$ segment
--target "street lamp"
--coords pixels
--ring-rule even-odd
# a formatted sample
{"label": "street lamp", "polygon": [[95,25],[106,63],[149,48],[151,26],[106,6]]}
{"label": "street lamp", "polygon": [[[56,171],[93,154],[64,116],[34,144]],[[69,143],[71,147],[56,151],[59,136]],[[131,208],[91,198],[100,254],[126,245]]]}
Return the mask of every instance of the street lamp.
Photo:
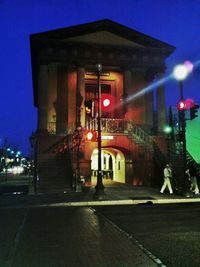
{"label": "street lamp", "polygon": [[104,188],[102,180],[102,173],[101,154],[102,147],[101,140],[101,79],[102,66],[103,65],[99,64],[97,66],[97,75],[98,91],[97,95],[98,109],[97,126],[98,136],[97,140],[98,144],[98,164],[97,179],[97,183],[95,187],[94,199],[99,200],[104,199],[105,195]]}
{"label": "street lamp", "polygon": [[[185,117],[185,108],[179,108],[179,133],[180,139],[182,142],[183,160],[183,188],[184,194],[187,194],[187,188],[186,169],[186,137],[185,132],[186,128]],[[180,64],[175,67],[173,71],[174,78],[179,81],[180,89],[180,101],[181,103],[184,102],[183,91],[183,81],[188,75],[190,71],[187,66],[188,65]]]}
{"label": "street lamp", "polygon": [[34,133],[33,132],[29,139],[31,144],[32,149],[33,147],[34,159],[34,168],[33,172],[34,170],[33,176],[34,192],[36,195],[37,191],[37,135]]}

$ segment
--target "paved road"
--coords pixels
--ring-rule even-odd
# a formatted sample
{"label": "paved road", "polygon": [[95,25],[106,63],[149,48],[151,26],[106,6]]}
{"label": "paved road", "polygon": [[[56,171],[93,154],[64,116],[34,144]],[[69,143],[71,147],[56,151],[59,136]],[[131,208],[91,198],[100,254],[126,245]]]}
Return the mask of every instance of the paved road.
{"label": "paved road", "polygon": [[92,209],[88,207],[40,207],[36,208],[0,208],[0,267],[114,267],[157,267],[158,265],[150,258],[135,244],[106,220]]}
{"label": "paved road", "polygon": [[100,207],[96,208],[97,212],[102,214],[122,229],[136,242],[138,241],[145,250],[150,251],[153,255],[157,257],[168,267],[200,267],[200,204],[196,203],[191,204],[186,204],[154,205],[124,206]]}

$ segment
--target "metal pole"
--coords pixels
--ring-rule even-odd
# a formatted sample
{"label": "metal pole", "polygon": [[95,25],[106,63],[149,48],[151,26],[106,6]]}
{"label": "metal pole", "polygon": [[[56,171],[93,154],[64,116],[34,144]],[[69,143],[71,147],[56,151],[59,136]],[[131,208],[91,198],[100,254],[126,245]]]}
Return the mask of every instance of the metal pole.
{"label": "metal pole", "polygon": [[[36,195],[37,191],[37,140],[35,140],[34,149],[34,181],[33,179],[34,185],[34,192]],[[36,136],[35,138],[37,138]]]}
{"label": "metal pole", "polygon": [[80,183],[80,157],[79,159],[80,155],[80,151],[81,139],[81,135],[80,130],[81,132],[81,127],[79,127],[81,126],[77,127],[77,134],[76,139],[77,153],[76,157],[77,155],[77,164],[76,169],[75,184],[75,191],[78,191],[76,190],[80,191],[79,190],[78,186]]}
{"label": "metal pole", "polygon": [[97,119],[98,133],[98,140],[97,138],[98,146],[98,166],[97,179],[97,183],[95,187],[96,190],[94,195],[94,199],[103,199],[105,194],[104,192],[104,188],[102,180],[102,173],[101,154],[102,147],[101,140],[101,80],[100,82],[102,67],[99,63],[98,65],[97,79],[98,85],[98,95],[97,93],[98,99],[98,115]]}
{"label": "metal pole", "polygon": [[[187,191],[187,185],[186,168],[186,138],[185,131],[186,127],[185,120],[185,111],[184,109],[179,111],[179,119],[181,131],[182,148],[183,152],[182,151],[183,159],[183,190],[185,194]],[[184,81],[180,80],[180,100],[182,101],[184,100],[183,95],[183,82]]]}

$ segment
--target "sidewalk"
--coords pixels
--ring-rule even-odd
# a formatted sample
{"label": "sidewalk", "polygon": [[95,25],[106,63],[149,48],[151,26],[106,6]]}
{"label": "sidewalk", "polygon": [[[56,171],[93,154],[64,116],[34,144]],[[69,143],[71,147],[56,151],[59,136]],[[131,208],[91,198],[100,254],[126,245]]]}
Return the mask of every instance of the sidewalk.
{"label": "sidewalk", "polygon": [[31,187],[29,191],[29,195],[5,194],[0,196],[0,207],[19,206],[39,206],[37,205],[46,206],[85,206],[108,205],[121,205],[154,204],[180,203],[191,202],[200,202],[200,195],[195,196],[191,197],[184,197],[180,195],[175,194],[171,195],[167,193],[161,194],[159,193],[160,188],[156,188],[139,186],[137,187],[129,185],[119,184],[105,185],[105,195],[103,200],[94,200],[93,197],[95,190],[94,186],[87,192],[70,192],[50,194],[34,194]]}

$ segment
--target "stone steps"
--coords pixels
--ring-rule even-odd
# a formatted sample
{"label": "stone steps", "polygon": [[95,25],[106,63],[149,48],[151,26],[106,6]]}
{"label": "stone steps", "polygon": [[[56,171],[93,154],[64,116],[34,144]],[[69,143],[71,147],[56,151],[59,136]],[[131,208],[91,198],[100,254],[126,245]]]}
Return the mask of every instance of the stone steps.
{"label": "stone steps", "polygon": [[58,155],[50,153],[46,153],[44,154],[40,154],[38,158],[38,173],[39,179],[37,183],[37,189],[38,193],[52,193],[52,192],[56,193],[60,192],[69,191],[71,190],[70,185],[70,180],[68,175],[67,174],[67,161],[65,165],[65,162],[61,155],[58,156]]}

